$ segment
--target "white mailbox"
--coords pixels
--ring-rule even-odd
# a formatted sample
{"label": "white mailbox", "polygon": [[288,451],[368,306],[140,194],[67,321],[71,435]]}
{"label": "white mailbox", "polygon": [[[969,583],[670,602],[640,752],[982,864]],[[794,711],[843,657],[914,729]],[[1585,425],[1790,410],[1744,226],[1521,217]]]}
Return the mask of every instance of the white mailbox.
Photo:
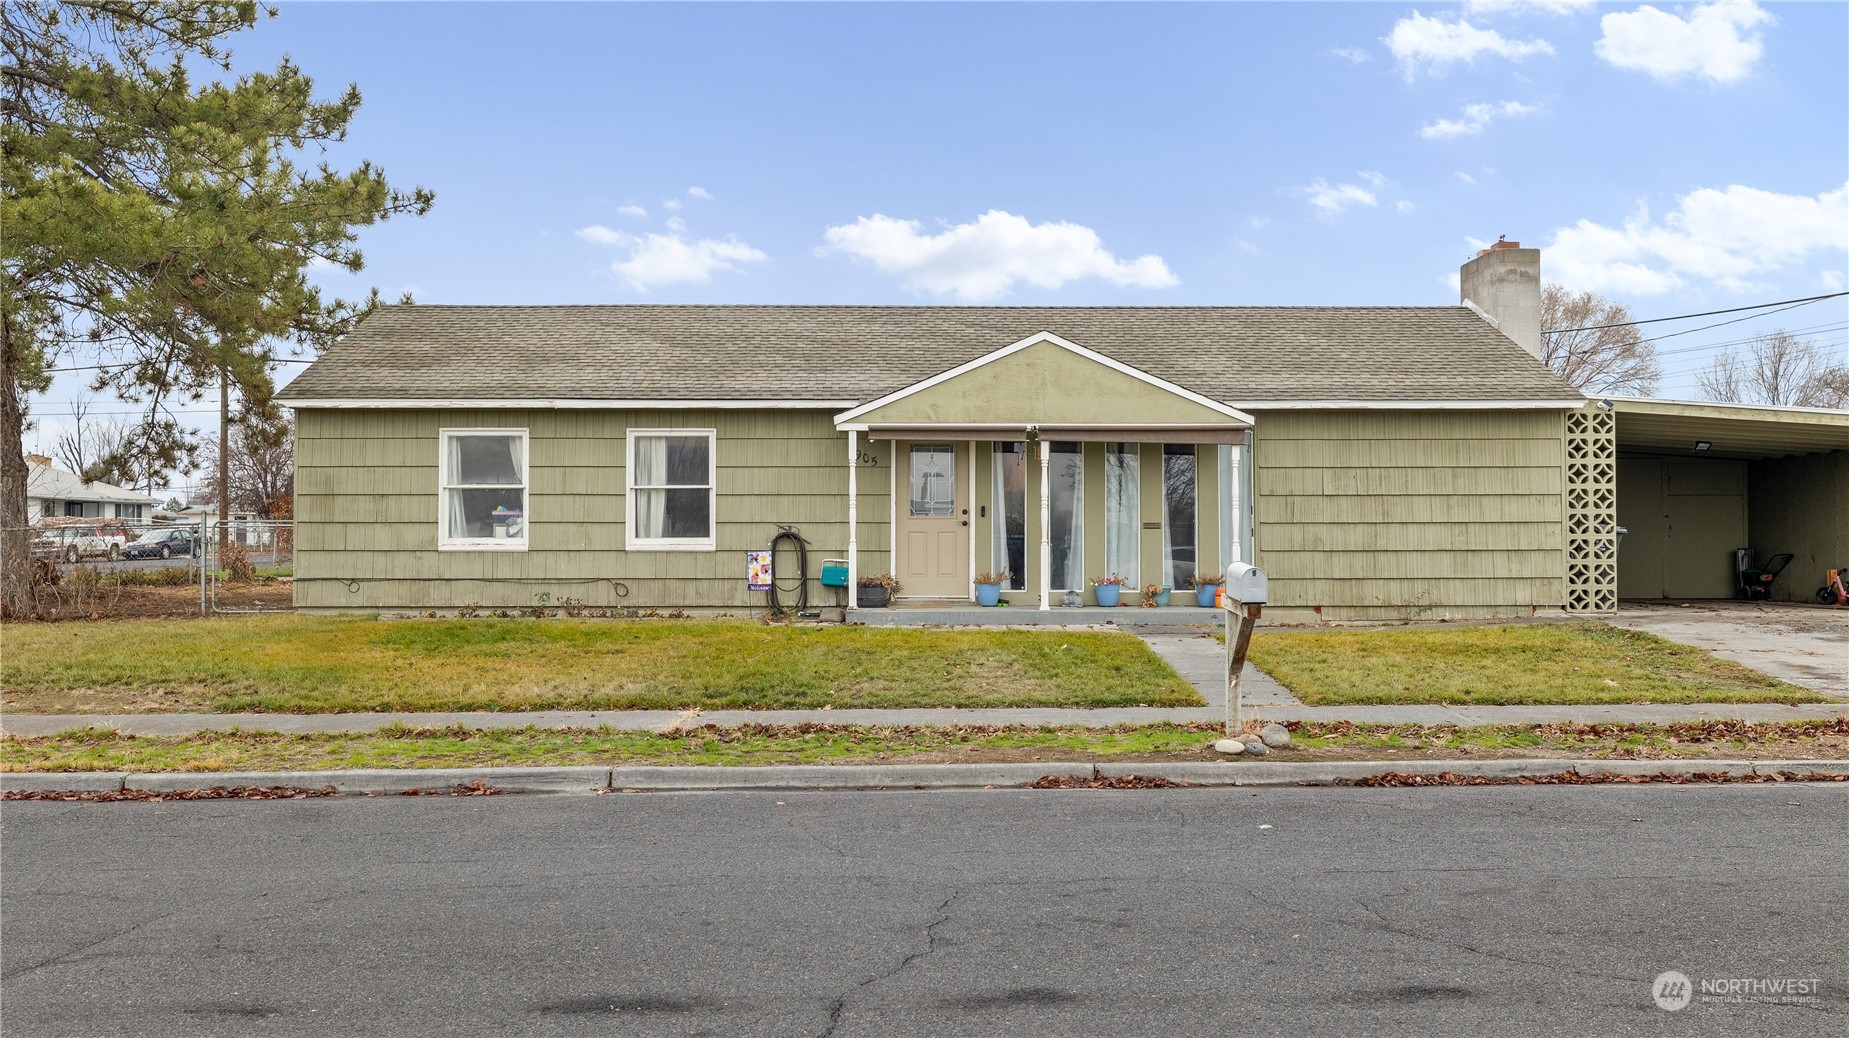
{"label": "white mailbox", "polygon": [[1266,603],[1268,598],[1268,580],[1264,570],[1245,562],[1235,562],[1227,566],[1223,595],[1229,604],[1235,602],[1245,605],[1261,605]]}

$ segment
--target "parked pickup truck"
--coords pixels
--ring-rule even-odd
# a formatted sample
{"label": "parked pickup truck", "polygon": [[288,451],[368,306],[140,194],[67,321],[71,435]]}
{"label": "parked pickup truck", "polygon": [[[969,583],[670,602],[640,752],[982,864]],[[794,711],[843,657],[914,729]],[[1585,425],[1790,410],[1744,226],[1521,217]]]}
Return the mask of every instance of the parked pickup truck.
{"label": "parked pickup truck", "polygon": [[114,522],[91,522],[87,523],[66,523],[42,526],[32,541],[32,552],[35,556],[55,558],[74,563],[86,558],[100,558],[117,559],[131,539],[128,530],[122,524]]}

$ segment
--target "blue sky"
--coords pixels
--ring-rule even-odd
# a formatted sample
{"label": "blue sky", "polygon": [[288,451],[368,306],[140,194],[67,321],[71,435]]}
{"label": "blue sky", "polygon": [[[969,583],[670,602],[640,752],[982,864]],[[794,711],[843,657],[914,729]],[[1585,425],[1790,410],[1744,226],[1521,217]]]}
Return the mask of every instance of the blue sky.
{"label": "blue sky", "polygon": [[[282,3],[281,16],[232,41],[240,69],[291,56],[330,94],[355,81],[366,101],[334,162],[378,161],[396,184],[436,190],[433,212],[365,232],[366,271],[318,275],[343,294],[372,285],[433,303],[692,302],[1131,304],[1453,304],[1457,265],[1498,234],[1543,248],[1544,277],[1626,302],[1642,318],[1841,291],[1849,268],[1849,4],[1147,4],[727,5]],[[1840,299],[1662,344],[1697,348],[1769,326],[1807,328],[1847,358],[1849,302]],[[1661,396],[1694,396],[1693,372],[1712,352],[1667,355]],[[81,385],[62,382],[37,409],[49,428]]]}

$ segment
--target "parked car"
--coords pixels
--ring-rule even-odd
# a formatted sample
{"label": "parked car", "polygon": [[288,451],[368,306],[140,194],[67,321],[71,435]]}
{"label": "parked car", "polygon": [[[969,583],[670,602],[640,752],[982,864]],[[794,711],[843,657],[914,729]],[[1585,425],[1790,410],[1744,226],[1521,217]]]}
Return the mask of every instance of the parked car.
{"label": "parked car", "polygon": [[130,540],[128,530],[118,522],[67,522],[43,525],[32,541],[31,550],[35,557],[60,559],[74,564],[85,558],[117,558]]}
{"label": "parked car", "polygon": [[178,529],[149,530],[122,549],[122,556],[129,559],[157,558],[168,559],[177,556],[192,557],[194,553],[194,541],[189,531]]}

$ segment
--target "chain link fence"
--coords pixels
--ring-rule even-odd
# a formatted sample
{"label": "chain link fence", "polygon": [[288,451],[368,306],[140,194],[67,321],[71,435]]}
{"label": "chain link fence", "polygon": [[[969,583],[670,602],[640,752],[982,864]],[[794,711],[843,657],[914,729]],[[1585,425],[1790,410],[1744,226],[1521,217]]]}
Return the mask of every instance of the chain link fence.
{"label": "chain link fence", "polygon": [[212,517],[157,520],[44,517],[25,529],[29,550],[32,615],[44,619],[64,619],[226,613],[278,612],[292,610],[293,522],[238,517],[222,524]]}

